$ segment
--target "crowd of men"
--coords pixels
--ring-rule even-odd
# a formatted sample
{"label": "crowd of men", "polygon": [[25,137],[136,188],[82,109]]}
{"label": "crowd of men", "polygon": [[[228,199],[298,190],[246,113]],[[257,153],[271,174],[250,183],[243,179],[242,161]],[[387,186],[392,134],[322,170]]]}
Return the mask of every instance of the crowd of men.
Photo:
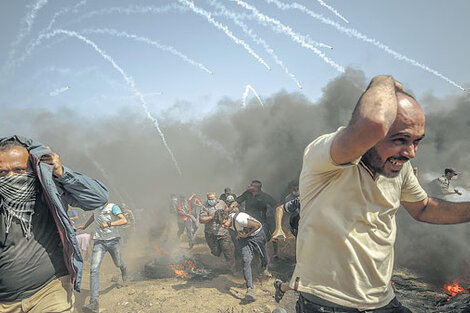
{"label": "crowd of men", "polygon": [[[260,181],[254,179],[239,197],[227,190],[218,198],[210,191],[203,204],[195,195],[187,199],[173,195],[171,207],[177,218],[179,236],[186,232],[190,249],[194,243],[194,234],[200,224],[204,224],[204,234],[212,254],[225,256],[227,268],[231,270],[236,254],[240,255],[247,289],[246,300],[255,300],[251,265],[255,255],[260,257],[262,267],[267,268],[269,261],[266,245],[273,232],[275,238],[285,236],[279,219],[285,211],[292,214],[291,226],[296,239],[296,266],[289,284],[275,283],[277,301],[289,288],[300,292],[296,307],[297,313],[342,312],[406,313],[411,311],[396,298],[391,284],[396,226],[395,214],[401,205],[417,221],[435,224],[456,224],[470,221],[470,202],[448,202],[422,188],[410,163],[415,156],[420,142],[424,137],[425,121],[424,112],[414,97],[404,91],[402,85],[391,76],[376,76],[371,82],[356,104],[349,123],[333,132],[319,136],[306,147],[297,192],[293,185],[291,199],[276,209],[276,201],[262,190]],[[99,269],[104,253],[109,252],[116,266],[120,268],[123,280],[127,279],[126,266],[121,257],[118,227],[128,223],[120,207],[109,202],[107,188],[98,181],[76,172],[63,165],[58,154],[48,147],[27,138],[12,136],[0,139],[0,312],[72,312],[74,300],[73,290],[80,291],[83,260],[75,232],[73,214],[67,214],[68,206],[94,211],[89,220],[76,228],[83,229],[94,223],[95,229],[91,273],[91,300],[83,309],[87,312],[98,312]],[[450,180],[459,172],[449,167],[442,176],[433,183],[441,194],[461,194],[460,190],[450,189]],[[268,216],[269,209],[274,212],[279,221],[273,222]]]}
{"label": "crowd of men", "polygon": [[[178,227],[178,238],[186,231],[190,250],[193,246],[195,233],[199,224],[204,224],[204,236],[211,253],[216,256],[224,256],[227,270],[234,274],[238,272],[237,265],[237,258],[240,262],[247,289],[245,300],[250,301],[256,301],[256,295],[254,290],[252,262],[255,257],[260,257],[261,263],[261,271],[264,276],[272,277],[267,268],[270,260],[267,244],[275,227],[274,216],[277,203],[272,196],[262,191],[262,183],[258,180],[253,180],[242,194],[238,196],[232,192],[228,186],[219,197],[212,191],[208,192],[204,201],[199,200],[194,194],[187,198],[173,194],[170,197],[170,212],[175,215]],[[292,192],[285,198],[298,200],[298,183],[291,183]],[[277,256],[277,244],[273,240],[274,255]]]}

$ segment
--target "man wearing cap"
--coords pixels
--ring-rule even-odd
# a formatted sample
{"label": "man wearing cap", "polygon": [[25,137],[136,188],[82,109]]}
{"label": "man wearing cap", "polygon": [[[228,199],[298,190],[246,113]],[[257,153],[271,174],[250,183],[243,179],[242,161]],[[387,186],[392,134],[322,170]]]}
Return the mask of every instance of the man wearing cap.
{"label": "man wearing cap", "polygon": [[415,157],[420,141],[424,138],[425,122],[424,111],[415,99],[403,90],[403,86],[390,76],[376,76],[356,104],[349,123],[332,133],[322,135],[310,143],[304,151],[303,164],[299,182],[301,207],[296,249],[296,266],[289,286],[301,293],[295,310],[302,313],[330,312],[411,313],[395,296],[391,281],[394,257],[394,244],[397,233],[396,214],[402,205],[415,220],[435,224],[456,224],[470,221],[470,202],[455,203],[429,197],[420,185],[409,161]]}
{"label": "man wearing cap", "polygon": [[230,187],[226,187],[224,190],[224,194],[223,192],[219,197],[220,200],[224,201],[227,205],[228,206],[233,202],[232,200],[229,204],[228,199],[230,195],[234,200],[236,197],[237,196],[233,193],[232,192]]}
{"label": "man wearing cap", "polygon": [[441,198],[445,196],[454,194],[463,195],[460,191],[456,189],[450,189],[450,183],[453,177],[461,174],[453,168],[446,168],[443,175],[437,178],[430,182],[428,186],[430,195],[436,197]]}

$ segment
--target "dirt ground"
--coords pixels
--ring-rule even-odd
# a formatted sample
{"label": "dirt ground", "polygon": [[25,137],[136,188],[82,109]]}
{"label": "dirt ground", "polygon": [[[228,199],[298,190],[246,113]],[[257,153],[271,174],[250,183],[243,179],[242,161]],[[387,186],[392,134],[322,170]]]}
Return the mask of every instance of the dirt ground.
{"label": "dirt ground", "polygon": [[[152,312],[189,312],[226,313],[271,312],[277,307],[283,307],[289,312],[295,312],[296,295],[292,292],[288,292],[279,304],[275,303],[273,282],[275,278],[288,279],[293,269],[294,261],[293,239],[280,243],[280,258],[272,260],[271,267],[272,277],[256,277],[254,281],[257,298],[256,302],[246,303],[244,297],[246,291],[243,276],[227,273],[223,257],[216,257],[212,255],[204,240],[203,226],[198,231],[194,247],[190,250],[185,239],[180,240],[176,238],[176,230],[172,229],[164,236],[158,240],[137,235],[135,232],[128,243],[122,243],[122,256],[128,268],[129,278],[127,284],[122,283],[119,269],[115,267],[109,254],[106,255],[101,266],[100,277],[100,312],[133,312],[137,313]],[[164,259],[159,251],[153,247],[156,243],[163,251],[169,251],[173,255],[187,257],[195,261],[197,267],[211,271],[211,277],[202,279],[182,279],[174,277],[170,278],[154,279],[147,278],[143,272],[145,264],[154,260]],[[76,300],[75,307],[77,312],[82,312],[81,307],[89,301],[90,260],[84,263],[82,291],[76,294]]]}
{"label": "dirt ground", "polygon": [[[289,313],[295,313],[295,303],[298,296],[293,290],[286,293],[280,304],[275,303],[273,282],[276,277],[284,281],[289,279],[293,271],[295,260],[295,242],[292,236],[285,241],[279,243],[279,258],[271,259],[270,270],[273,277],[255,275],[254,281],[257,298],[255,302],[247,303],[244,299],[246,289],[243,277],[240,273],[234,275],[232,270],[225,267],[224,258],[211,255],[204,238],[203,226],[198,230],[194,247],[189,249],[187,239],[177,239],[175,226],[170,224],[151,231],[143,230],[134,232],[128,242],[122,241],[122,256],[128,268],[129,280],[123,285],[119,269],[115,267],[109,254],[106,255],[101,266],[100,277],[100,312],[145,313],[201,312],[206,313],[247,313],[251,312],[268,313],[281,306]],[[470,293],[463,294],[446,301],[449,296],[441,287],[426,283],[421,276],[405,268],[395,268],[393,279],[395,292],[400,300],[415,313],[470,312]],[[172,263],[183,264],[185,259],[191,259],[196,265],[197,270],[205,275],[196,275],[186,279],[176,278],[168,266],[169,257]],[[82,291],[76,294],[75,312],[82,313],[81,307],[89,301],[90,260],[84,263]],[[156,260],[159,270],[151,272],[165,278],[152,279],[144,274],[145,265]],[[272,244],[268,243],[268,248],[272,254]],[[253,268],[259,266],[259,262],[254,262]],[[170,278],[168,272],[172,273]]]}

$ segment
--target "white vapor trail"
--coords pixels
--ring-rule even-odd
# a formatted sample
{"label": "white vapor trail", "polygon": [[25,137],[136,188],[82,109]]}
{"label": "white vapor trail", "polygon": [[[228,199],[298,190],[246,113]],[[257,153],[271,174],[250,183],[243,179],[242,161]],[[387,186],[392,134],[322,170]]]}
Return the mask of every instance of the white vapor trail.
{"label": "white vapor trail", "polygon": [[[172,10],[178,10],[183,11],[187,9],[185,7],[174,4],[161,7],[152,7],[132,6],[128,8],[116,7],[112,8],[108,8],[88,13],[80,17],[79,19],[67,24],[68,25],[74,23],[80,23],[85,19],[107,14],[119,13],[120,14],[128,14],[126,15],[137,13],[164,13],[168,12]],[[19,65],[33,52],[35,48],[41,44],[43,39],[45,38],[44,34],[50,31],[53,21],[51,21],[48,28],[40,32],[38,36],[34,41],[30,42],[25,50],[26,50],[21,57],[17,59],[13,65]],[[80,5],[83,1],[74,6],[74,10]]]}
{"label": "white vapor trail", "polygon": [[50,96],[56,96],[70,89],[70,87],[68,86],[60,88],[59,88],[50,92]]}
{"label": "white vapor trail", "polygon": [[114,14],[112,13],[124,14],[129,15],[138,13],[142,14],[151,13],[166,13],[173,10],[177,10],[184,11],[189,10],[186,6],[177,5],[176,3],[172,3],[164,6],[159,7],[147,6],[140,6],[118,7],[104,8],[96,11],[90,12],[73,21],[73,23],[81,23],[83,20],[91,18],[96,16]]}
{"label": "white vapor trail", "polygon": [[249,91],[251,90],[257,99],[261,106],[265,106],[264,105],[261,99],[256,91],[252,86],[248,85],[246,85],[245,90],[242,96],[242,106],[245,107],[246,107],[246,101]]}
{"label": "white vapor trail", "polygon": [[229,0],[235,2],[242,7],[252,12],[255,17],[261,22],[265,24],[270,24],[276,26],[273,29],[280,33],[283,33],[290,36],[292,40],[298,43],[303,47],[311,50],[317,55],[325,62],[340,72],[345,72],[344,68],[336,63],[332,60],[327,57],[324,53],[319,50],[309,42],[307,37],[296,33],[292,30],[292,28],[283,24],[278,20],[267,16],[259,12],[257,8],[243,1],[239,0]]}
{"label": "white vapor trail", "polygon": [[27,14],[25,18],[25,22],[27,23],[27,29],[24,35],[26,35],[30,32],[38,11],[47,4],[48,0],[39,0],[33,5],[31,11]]}
{"label": "white vapor trail", "polygon": [[98,47],[95,43],[83,36],[73,31],[66,30],[62,29],[56,29],[51,32],[44,35],[46,39],[48,39],[61,34],[78,39],[89,45],[97,52],[106,60],[110,62],[113,67],[120,73],[128,85],[132,90],[136,96],[140,101],[141,105],[145,112],[148,118],[152,121],[154,126],[161,138],[163,143],[169,154],[179,174],[182,175],[182,173],[177,161],[175,158],[173,153],[167,143],[164,135],[159,126],[158,120],[152,116],[149,110],[143,94],[136,88],[134,80],[127,74],[124,71],[111,57]]}
{"label": "white vapor trail", "polygon": [[26,37],[30,32],[38,11],[48,3],[48,0],[37,0],[33,5],[29,6],[30,10],[26,14],[21,23],[27,25],[22,25],[18,36],[16,40],[12,44],[10,53],[8,59],[6,63],[6,67],[2,71],[4,75],[9,68],[13,67],[11,63],[15,57],[16,51],[17,46],[20,44],[24,37]]}
{"label": "white vapor trail", "polygon": [[229,18],[237,25],[256,43],[262,46],[267,53],[271,55],[274,60],[285,72],[296,84],[302,90],[302,86],[294,74],[290,73],[288,69],[278,57],[275,53],[273,49],[267,44],[265,40],[256,35],[246,24],[240,21],[237,17],[235,13],[231,12],[223,5],[219,2],[214,0],[208,0],[210,4],[217,8],[225,17]]}
{"label": "white vapor trail", "polygon": [[251,49],[249,45],[242,40],[236,37],[228,28],[228,27],[216,21],[212,18],[210,13],[200,8],[196,7],[192,1],[184,0],[177,0],[181,3],[189,7],[195,13],[201,15],[207,19],[207,21],[222,31],[237,44],[241,45],[254,57],[263,65],[269,70],[271,69],[269,65],[257,54]]}
{"label": "white vapor trail", "polygon": [[55,13],[52,18],[47,28],[47,31],[51,30],[51,29],[57,18],[58,17],[72,10],[73,11],[74,11],[81,6],[83,6],[86,4],[87,0],[83,0],[81,1],[71,8],[69,7],[63,9]]}
{"label": "white vapor trail", "polygon": [[149,39],[149,38],[127,33],[122,31],[118,31],[113,29],[103,28],[105,29],[86,29],[81,31],[80,33],[91,34],[89,33],[107,34],[112,36],[121,37],[127,38],[146,43],[147,44],[159,48],[159,49],[170,53],[182,59],[186,62],[210,74],[213,74],[213,72],[205,67],[204,65],[191,59],[171,46],[165,45],[153,40]]}
{"label": "white vapor trail", "polygon": [[323,23],[331,26],[350,37],[356,38],[371,44],[393,56],[395,58],[399,60],[404,61],[412,65],[422,69],[444,80],[465,92],[464,88],[437,71],[415,60],[401,54],[382,43],[374,38],[370,38],[355,29],[345,27],[308,9],[299,3],[293,2],[289,4],[283,3],[277,0],[264,0],[268,3],[274,3],[279,9],[283,10],[294,9],[299,10]]}
{"label": "white vapor trail", "polygon": [[345,18],[334,8],[327,4],[323,1],[321,0],[317,0],[317,1],[320,5],[325,7],[332,12],[338,17],[344,21],[344,22],[349,23],[349,21]]}

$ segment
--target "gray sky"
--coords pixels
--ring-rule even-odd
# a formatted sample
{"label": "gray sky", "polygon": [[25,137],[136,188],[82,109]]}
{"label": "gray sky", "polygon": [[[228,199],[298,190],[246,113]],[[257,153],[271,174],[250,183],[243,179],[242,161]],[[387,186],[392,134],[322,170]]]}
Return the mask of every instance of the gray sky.
{"label": "gray sky", "polygon": [[[213,110],[216,103],[225,96],[241,102],[246,85],[251,85],[263,99],[282,90],[290,92],[300,92],[313,101],[320,97],[322,88],[331,80],[341,74],[338,69],[350,67],[362,70],[370,78],[378,74],[391,74],[419,97],[431,93],[438,96],[460,95],[464,92],[438,75],[443,75],[460,86],[469,87],[470,79],[468,72],[470,68],[468,39],[470,2],[463,0],[382,1],[370,0],[325,0],[328,4],[346,19],[348,23],[316,0],[299,0],[299,4],[324,18],[324,23],[298,10],[281,10],[273,3],[262,0],[246,2],[257,8],[261,14],[278,20],[284,27],[278,33],[272,23],[263,24],[247,10],[233,1],[194,0],[194,6],[213,13],[213,20],[227,27],[237,39],[241,40],[271,68],[270,71],[243,47],[213,25],[203,16],[196,14],[182,1],[131,1],[101,0],[76,1],[38,0],[33,1],[1,0],[0,5],[0,62],[1,68],[0,105],[20,107],[46,107],[53,110],[63,106],[92,114],[112,113],[122,107],[143,105],[136,95],[142,94],[151,114],[158,118],[168,112],[168,108],[176,104],[179,109],[171,111],[183,119],[190,115],[202,115]],[[313,51],[303,47],[287,35],[286,27],[290,27],[297,38],[309,37],[313,41],[332,46],[333,50],[323,47],[314,48],[337,65],[329,65]],[[257,43],[232,20],[220,14],[214,3],[222,4],[258,38]],[[68,36],[62,30],[72,31],[87,38],[114,61],[122,73],[90,45],[75,37]],[[375,45],[347,35],[338,28],[356,32],[361,36],[378,41]],[[294,77],[288,75],[260,42],[261,38]],[[380,43],[395,51],[397,55],[414,61],[399,60],[379,47]],[[123,32],[141,37],[140,41],[122,37]],[[142,42],[142,36],[159,43],[153,46]],[[123,74],[135,81],[135,89],[131,89]],[[45,35],[58,29],[62,31],[46,39]],[[429,68],[428,71],[414,65],[415,61]],[[254,95],[250,91],[247,100],[251,101]],[[304,87],[300,90],[295,80]],[[209,75],[203,67],[214,73]]]}

